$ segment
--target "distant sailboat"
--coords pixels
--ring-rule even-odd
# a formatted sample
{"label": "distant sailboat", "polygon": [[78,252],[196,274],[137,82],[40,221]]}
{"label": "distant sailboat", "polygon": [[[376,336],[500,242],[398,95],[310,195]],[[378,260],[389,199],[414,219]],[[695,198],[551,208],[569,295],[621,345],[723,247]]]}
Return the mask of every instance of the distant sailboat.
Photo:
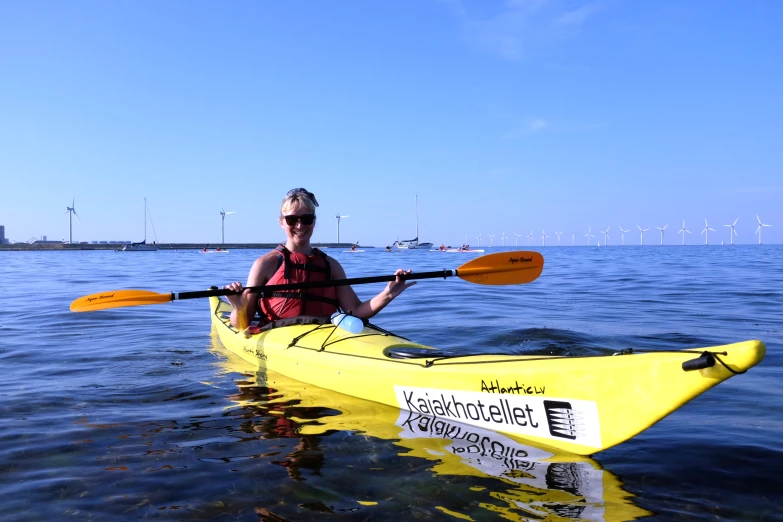
{"label": "distant sailboat", "polygon": [[401,249],[426,249],[428,250],[433,247],[433,243],[429,242],[419,242],[418,225],[418,200],[416,194],[415,198],[416,212],[416,238],[409,240],[395,241],[392,246]]}
{"label": "distant sailboat", "polygon": [[119,251],[158,251],[160,248],[156,245],[150,245],[146,244],[146,233],[147,211],[147,201],[144,197],[144,239],[142,242],[126,244]]}

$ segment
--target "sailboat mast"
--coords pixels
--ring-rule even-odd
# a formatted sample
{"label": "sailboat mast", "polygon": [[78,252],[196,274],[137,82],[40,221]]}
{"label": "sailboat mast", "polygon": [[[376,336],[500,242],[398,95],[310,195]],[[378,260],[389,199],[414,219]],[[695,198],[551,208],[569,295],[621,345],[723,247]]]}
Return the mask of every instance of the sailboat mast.
{"label": "sailboat mast", "polygon": [[146,201],[147,201],[145,196],[144,201],[144,241],[146,245],[146,205],[147,205]]}
{"label": "sailboat mast", "polygon": [[418,212],[417,195],[415,195],[415,206],[416,226],[416,242],[418,243],[419,230],[418,229]]}

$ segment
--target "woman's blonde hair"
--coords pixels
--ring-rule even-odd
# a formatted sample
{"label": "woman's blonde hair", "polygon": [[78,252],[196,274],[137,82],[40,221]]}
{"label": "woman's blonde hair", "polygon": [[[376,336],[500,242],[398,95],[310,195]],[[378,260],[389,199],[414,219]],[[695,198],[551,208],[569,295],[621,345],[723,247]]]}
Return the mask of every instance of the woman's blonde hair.
{"label": "woman's blonde hair", "polygon": [[310,213],[315,214],[315,208],[319,206],[314,194],[303,188],[296,188],[289,191],[283,200],[281,206],[281,218],[285,215],[292,211],[295,207],[300,206],[305,208]]}

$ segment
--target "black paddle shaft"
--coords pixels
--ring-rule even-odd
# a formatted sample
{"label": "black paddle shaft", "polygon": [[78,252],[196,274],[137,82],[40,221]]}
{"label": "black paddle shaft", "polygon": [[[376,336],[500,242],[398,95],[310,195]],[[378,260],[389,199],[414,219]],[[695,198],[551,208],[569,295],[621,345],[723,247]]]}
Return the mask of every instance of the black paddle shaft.
{"label": "black paddle shaft", "polygon": [[[376,276],[346,279],[320,281],[249,287],[242,289],[259,293],[262,296],[275,291],[303,289],[310,288],[318,288],[394,281],[397,275],[386,275],[384,276]],[[172,300],[192,299],[217,296],[235,295],[241,293],[228,289],[216,289],[212,290],[172,293]],[[413,280],[446,277],[458,275],[456,270],[443,269],[439,271],[405,274],[399,276],[404,280]]]}

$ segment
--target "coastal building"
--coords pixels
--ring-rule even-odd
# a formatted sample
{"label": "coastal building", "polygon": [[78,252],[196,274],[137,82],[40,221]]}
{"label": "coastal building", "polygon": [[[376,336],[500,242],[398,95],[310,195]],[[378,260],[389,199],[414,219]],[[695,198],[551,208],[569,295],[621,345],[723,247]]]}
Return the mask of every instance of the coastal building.
{"label": "coastal building", "polygon": [[0,225],[0,244],[6,244],[6,241],[4,233],[4,226],[2,225]]}

